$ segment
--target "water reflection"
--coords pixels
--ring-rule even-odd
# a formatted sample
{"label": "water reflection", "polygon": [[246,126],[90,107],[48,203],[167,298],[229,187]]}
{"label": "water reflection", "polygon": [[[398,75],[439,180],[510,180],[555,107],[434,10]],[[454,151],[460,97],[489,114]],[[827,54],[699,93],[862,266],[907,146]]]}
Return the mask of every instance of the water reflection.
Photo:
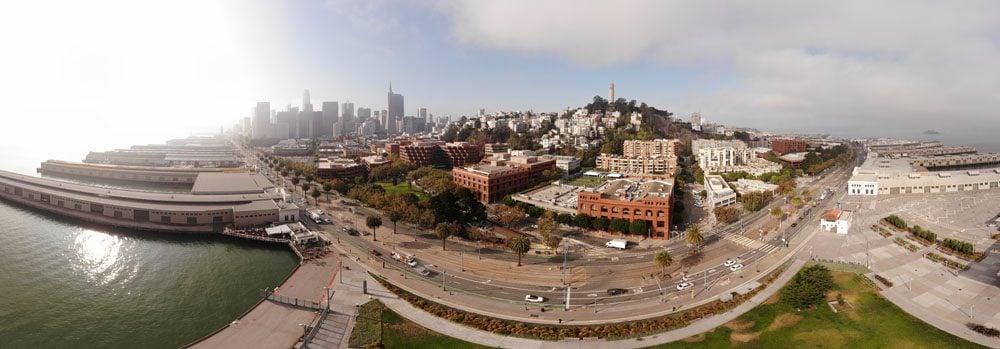
{"label": "water reflection", "polygon": [[80,229],[74,240],[72,248],[75,269],[90,282],[100,285],[105,285],[120,277],[127,277],[127,275],[120,275],[124,269],[123,252],[123,238],[102,232],[85,229]]}

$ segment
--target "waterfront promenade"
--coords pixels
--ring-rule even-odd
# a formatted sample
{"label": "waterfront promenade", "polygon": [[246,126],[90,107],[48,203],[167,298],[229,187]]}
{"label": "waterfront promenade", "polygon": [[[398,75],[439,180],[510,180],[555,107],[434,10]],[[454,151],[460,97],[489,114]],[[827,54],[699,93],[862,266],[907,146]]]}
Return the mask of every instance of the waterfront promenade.
{"label": "waterfront promenade", "polygon": [[[305,332],[303,324],[310,327],[314,326],[319,316],[319,311],[302,307],[296,307],[268,300],[263,300],[247,313],[227,326],[199,341],[191,344],[190,348],[290,348],[297,344]],[[340,268],[340,257],[332,252],[323,257],[303,263],[273,292],[277,296],[324,304],[328,286],[336,300],[330,305],[337,314],[351,310],[354,306],[346,307],[342,305],[350,292],[345,289],[348,285],[339,283],[337,279]],[[345,328],[341,330],[344,346],[340,345],[338,337],[338,347],[345,347],[350,328]],[[313,348],[322,347],[313,345]],[[325,338],[330,338],[329,333]]]}

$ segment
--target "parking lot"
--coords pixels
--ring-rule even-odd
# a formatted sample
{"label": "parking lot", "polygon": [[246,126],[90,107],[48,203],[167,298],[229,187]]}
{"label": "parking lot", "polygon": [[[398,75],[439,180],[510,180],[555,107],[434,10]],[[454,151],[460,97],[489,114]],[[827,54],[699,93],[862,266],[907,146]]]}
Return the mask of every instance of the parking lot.
{"label": "parking lot", "polygon": [[852,202],[855,208],[859,202],[872,212],[867,215],[868,221],[876,220],[894,213],[912,225],[919,225],[934,232],[941,238],[953,238],[973,243],[978,251],[991,247],[994,241],[991,237],[998,232],[996,227],[987,227],[985,223],[1000,214],[1000,191],[976,191],[972,192],[890,196],[873,200],[868,199]]}

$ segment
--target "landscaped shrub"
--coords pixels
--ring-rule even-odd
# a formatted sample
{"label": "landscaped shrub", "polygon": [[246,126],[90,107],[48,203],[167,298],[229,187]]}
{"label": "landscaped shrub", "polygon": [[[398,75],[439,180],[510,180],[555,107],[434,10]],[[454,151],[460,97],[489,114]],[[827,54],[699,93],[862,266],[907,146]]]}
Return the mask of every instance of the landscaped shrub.
{"label": "landscaped shrub", "polygon": [[920,249],[920,247],[909,242],[900,237],[895,237],[894,242],[898,244],[911,251],[916,251]]}
{"label": "landscaped shrub", "polygon": [[972,330],[980,333],[989,337],[996,337],[1000,336],[1000,330],[982,325],[978,324],[968,323],[967,326]]}
{"label": "landscaped shrub", "polygon": [[975,253],[974,246],[970,243],[958,240],[947,238],[942,241],[941,246],[950,250],[956,252],[968,255],[971,255]]}
{"label": "landscaped shrub", "polygon": [[892,286],[893,288],[893,283],[887,279],[880,275],[876,274],[875,273],[874,278],[886,286],[891,288]]}
{"label": "landscaped shrub", "polygon": [[913,225],[909,230],[914,236],[925,241],[925,242],[932,243],[936,242],[936,234],[928,230],[924,229],[917,225]]}
{"label": "landscaped shrub", "polygon": [[907,230],[907,225],[905,221],[901,218],[895,215],[890,215],[884,218],[884,220],[888,223],[894,226],[899,229],[903,230]]}
{"label": "landscaped shrub", "polygon": [[947,267],[961,271],[968,270],[969,266],[965,264],[959,263],[944,257],[935,253],[927,253],[925,256],[929,259],[941,263]]}

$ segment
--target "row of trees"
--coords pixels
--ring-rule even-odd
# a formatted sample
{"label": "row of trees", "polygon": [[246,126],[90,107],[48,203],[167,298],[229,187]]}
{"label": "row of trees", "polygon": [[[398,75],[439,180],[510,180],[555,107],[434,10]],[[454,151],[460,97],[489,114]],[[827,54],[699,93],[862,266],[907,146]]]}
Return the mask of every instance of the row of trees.
{"label": "row of trees", "polygon": [[941,242],[941,246],[956,252],[968,255],[972,255],[975,254],[975,250],[973,244],[963,241],[954,239],[946,238]]}
{"label": "row of trees", "polygon": [[743,206],[743,208],[749,211],[754,212],[758,211],[770,203],[774,196],[773,191],[765,191],[761,192],[751,192],[741,195],[739,199]]}
{"label": "row of trees", "polygon": [[909,228],[906,222],[901,218],[893,214],[884,218],[885,221],[899,229],[905,230]]}

